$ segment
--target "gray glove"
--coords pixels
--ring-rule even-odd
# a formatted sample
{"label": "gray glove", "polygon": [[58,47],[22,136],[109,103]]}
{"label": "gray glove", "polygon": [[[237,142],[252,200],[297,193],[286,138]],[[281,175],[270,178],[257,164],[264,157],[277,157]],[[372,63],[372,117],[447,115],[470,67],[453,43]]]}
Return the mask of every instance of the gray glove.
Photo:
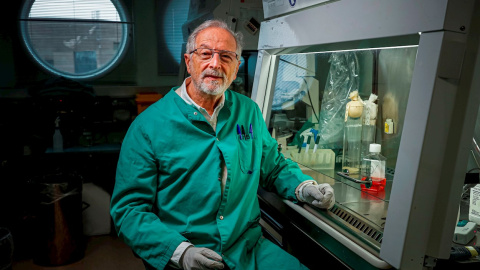
{"label": "gray glove", "polygon": [[225,268],[222,262],[222,257],[212,250],[205,248],[198,248],[191,246],[186,249],[183,254],[180,260],[180,265],[186,270],[198,270],[219,269]]}
{"label": "gray glove", "polygon": [[308,183],[301,187],[300,186],[300,190],[298,194],[298,198],[300,201],[309,203],[316,207],[325,209],[329,209],[333,207],[335,202],[334,190],[330,185],[325,183],[316,185],[312,183]]}

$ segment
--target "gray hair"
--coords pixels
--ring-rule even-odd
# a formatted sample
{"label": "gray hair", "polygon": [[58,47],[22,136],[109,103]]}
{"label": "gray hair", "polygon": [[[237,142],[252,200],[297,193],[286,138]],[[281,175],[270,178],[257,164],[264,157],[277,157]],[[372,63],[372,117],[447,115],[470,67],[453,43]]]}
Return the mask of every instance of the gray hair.
{"label": "gray hair", "polygon": [[243,37],[242,33],[238,32],[236,33],[228,27],[228,26],[224,21],[216,20],[207,20],[200,25],[192,32],[188,38],[186,48],[186,53],[189,53],[195,49],[196,42],[196,38],[201,31],[211,27],[221,28],[227,30],[234,38],[236,42],[236,52],[238,56],[241,56],[242,51],[243,47]]}

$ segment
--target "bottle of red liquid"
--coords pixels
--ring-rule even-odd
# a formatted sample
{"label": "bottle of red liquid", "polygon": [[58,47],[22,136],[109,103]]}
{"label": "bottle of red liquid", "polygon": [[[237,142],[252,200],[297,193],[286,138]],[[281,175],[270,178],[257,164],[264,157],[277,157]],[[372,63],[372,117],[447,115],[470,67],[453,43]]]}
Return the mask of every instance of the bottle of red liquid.
{"label": "bottle of red liquid", "polygon": [[362,160],[361,167],[361,179],[364,181],[370,180],[372,181],[371,185],[361,184],[361,190],[366,191],[371,193],[375,193],[384,190],[386,183],[385,170],[386,162],[386,158],[380,154],[381,150],[381,144],[370,144],[369,149],[369,154],[365,156]]}

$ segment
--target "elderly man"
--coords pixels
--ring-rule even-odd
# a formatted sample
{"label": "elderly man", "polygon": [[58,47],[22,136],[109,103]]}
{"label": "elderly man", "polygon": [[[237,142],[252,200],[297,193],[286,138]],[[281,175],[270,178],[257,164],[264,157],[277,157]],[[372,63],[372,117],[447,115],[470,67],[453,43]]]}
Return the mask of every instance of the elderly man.
{"label": "elderly man", "polygon": [[298,166],[278,153],[276,141],[269,134],[258,107],[251,99],[226,89],[236,77],[240,63],[241,37],[230,30],[223,21],[207,21],[194,30],[188,40],[185,61],[190,75],[180,87],[172,89],[164,98],[152,105],[135,119],[128,131],[123,143],[118,163],[116,181],[111,203],[111,214],[119,236],[142,258],[147,268],[162,269],[307,269],[298,260],[263,237],[259,223],[260,213],[257,191],[259,185],[289,200],[307,202],[321,208],[331,207],[334,203],[333,189],[327,184],[318,185],[308,176],[302,174]]}

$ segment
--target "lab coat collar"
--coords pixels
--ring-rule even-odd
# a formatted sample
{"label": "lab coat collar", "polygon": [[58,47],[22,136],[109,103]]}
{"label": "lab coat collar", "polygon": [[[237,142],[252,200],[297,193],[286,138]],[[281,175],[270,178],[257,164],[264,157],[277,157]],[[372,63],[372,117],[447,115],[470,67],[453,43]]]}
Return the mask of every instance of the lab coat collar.
{"label": "lab coat collar", "polygon": [[[175,92],[179,87],[174,87],[170,91],[165,98],[170,95],[171,97],[179,109],[186,118],[191,121],[198,121],[205,122],[211,128],[210,124],[208,122],[205,118],[196,107],[188,104]],[[220,111],[218,116],[217,123],[216,133],[218,134],[222,129],[225,124],[231,115],[231,108],[233,104],[230,99],[231,99],[231,90],[227,90],[224,94],[224,107]]]}

